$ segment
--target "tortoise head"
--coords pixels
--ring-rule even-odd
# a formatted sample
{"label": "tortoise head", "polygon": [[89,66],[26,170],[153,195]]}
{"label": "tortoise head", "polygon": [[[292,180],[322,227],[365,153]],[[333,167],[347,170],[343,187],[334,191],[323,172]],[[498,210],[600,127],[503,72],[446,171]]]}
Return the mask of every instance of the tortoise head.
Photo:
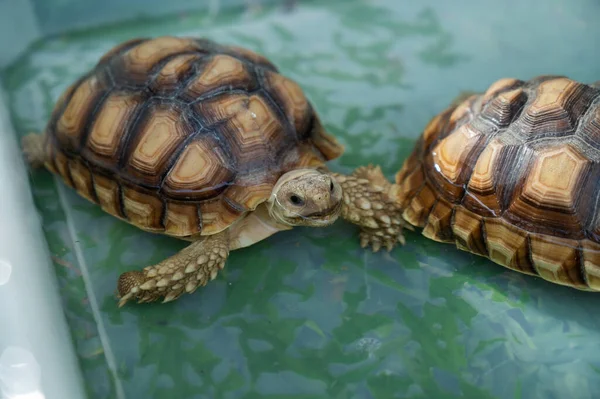
{"label": "tortoise head", "polygon": [[291,226],[300,226],[321,227],[330,225],[335,222],[341,213],[342,203],[342,189],[332,176],[314,169],[300,169],[288,172],[281,176],[275,185],[269,199],[268,207],[270,215],[278,222]]}

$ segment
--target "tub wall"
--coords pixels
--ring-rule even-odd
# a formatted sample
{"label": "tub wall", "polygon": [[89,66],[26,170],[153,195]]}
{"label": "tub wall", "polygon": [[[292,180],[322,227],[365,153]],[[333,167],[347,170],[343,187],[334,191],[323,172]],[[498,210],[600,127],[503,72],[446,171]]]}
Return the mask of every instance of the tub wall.
{"label": "tub wall", "polygon": [[260,4],[285,3],[290,0],[131,0],[125,1],[119,0],[0,0],[0,69],[11,63],[17,57],[35,40],[42,37],[76,29],[86,29],[100,25],[147,17],[156,17],[161,15],[191,11],[206,10],[206,12],[216,14],[222,9],[238,6],[256,6]]}

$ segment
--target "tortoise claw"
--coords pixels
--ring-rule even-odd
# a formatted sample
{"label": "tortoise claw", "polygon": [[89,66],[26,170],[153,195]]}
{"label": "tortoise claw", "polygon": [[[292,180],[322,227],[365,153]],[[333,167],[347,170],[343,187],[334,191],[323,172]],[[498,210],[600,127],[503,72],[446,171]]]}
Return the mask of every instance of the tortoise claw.
{"label": "tortoise claw", "polygon": [[362,248],[370,247],[373,252],[376,253],[380,251],[383,247],[389,253],[398,243],[404,246],[405,242],[404,237],[400,231],[397,235],[389,234],[385,235],[379,230],[370,230],[363,229],[360,234],[360,244]]}

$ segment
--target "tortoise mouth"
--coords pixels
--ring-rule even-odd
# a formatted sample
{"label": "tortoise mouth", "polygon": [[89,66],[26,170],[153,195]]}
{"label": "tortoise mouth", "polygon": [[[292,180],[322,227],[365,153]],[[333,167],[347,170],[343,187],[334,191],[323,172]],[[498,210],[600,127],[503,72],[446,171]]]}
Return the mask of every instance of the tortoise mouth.
{"label": "tortoise mouth", "polygon": [[308,215],[300,215],[293,217],[285,217],[286,223],[300,225],[326,226],[333,223],[337,220],[341,213],[341,210],[343,203],[342,199],[330,207],[320,211],[312,213]]}
{"label": "tortoise mouth", "polygon": [[338,201],[337,203],[330,207],[322,211],[316,212],[309,215],[306,215],[305,218],[314,219],[322,218],[338,214],[341,209],[342,205],[342,201]]}

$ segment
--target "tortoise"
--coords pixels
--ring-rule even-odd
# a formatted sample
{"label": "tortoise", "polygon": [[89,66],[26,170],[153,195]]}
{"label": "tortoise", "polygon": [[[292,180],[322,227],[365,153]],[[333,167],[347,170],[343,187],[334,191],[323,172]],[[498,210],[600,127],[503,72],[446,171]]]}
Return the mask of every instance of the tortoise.
{"label": "tortoise", "polygon": [[374,209],[366,209],[365,201],[378,207],[378,215],[387,209],[386,196],[381,187],[357,170],[348,176],[328,170],[326,162],[338,158],[345,147],[323,127],[319,117],[298,84],[280,73],[276,66],[263,56],[249,49],[194,37],[161,36],[131,39],[116,46],[103,55],[92,69],[69,86],[57,101],[43,133],[29,133],[22,140],[24,154],[31,167],[43,167],[55,174],[68,186],[106,212],[145,231],[171,236],[190,242],[184,249],[155,265],[122,273],[116,283],[120,307],[132,299],[138,302],[171,301],[206,284],[222,269],[231,250],[247,247],[276,233],[297,226],[325,227],[335,222],[341,215],[353,225],[374,227]]}
{"label": "tortoise", "polygon": [[[407,225],[420,229],[422,235],[438,242],[454,243],[457,248],[491,259],[494,263],[524,274],[538,276],[547,281],[585,291],[600,291],[600,215],[598,211],[600,166],[600,82],[585,84],[561,75],[542,75],[526,80],[507,77],[496,81],[484,92],[462,95],[448,107],[430,120],[397,173],[393,184],[382,184],[395,199],[396,209],[392,214],[400,215]],[[372,243],[366,238],[363,247]]]}

